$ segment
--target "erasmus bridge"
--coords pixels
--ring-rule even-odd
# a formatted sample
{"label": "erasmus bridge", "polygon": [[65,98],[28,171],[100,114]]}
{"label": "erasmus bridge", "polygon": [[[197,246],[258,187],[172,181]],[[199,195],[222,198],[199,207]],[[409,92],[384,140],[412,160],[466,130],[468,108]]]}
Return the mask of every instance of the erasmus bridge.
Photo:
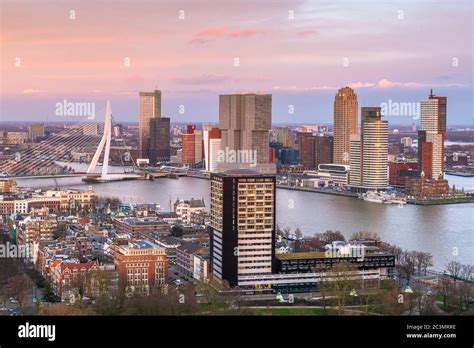
{"label": "erasmus bridge", "polygon": [[[120,136],[113,138],[112,133],[113,120],[110,101],[107,101],[102,136],[98,131],[100,124],[96,123],[80,124],[69,126],[64,130],[55,134],[25,150],[17,153],[11,159],[0,162],[0,172],[3,178],[46,178],[69,177],[83,177],[85,181],[103,182],[137,178],[141,175],[130,153],[130,147],[126,146],[125,142]],[[110,161],[111,150],[113,150],[114,166],[109,165]]]}

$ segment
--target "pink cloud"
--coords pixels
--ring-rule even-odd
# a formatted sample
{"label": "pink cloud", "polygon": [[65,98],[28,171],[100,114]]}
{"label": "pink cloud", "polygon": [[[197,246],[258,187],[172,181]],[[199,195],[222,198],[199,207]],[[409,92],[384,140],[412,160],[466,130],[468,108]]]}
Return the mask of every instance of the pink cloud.
{"label": "pink cloud", "polygon": [[248,29],[243,29],[234,31],[227,34],[229,37],[236,38],[250,38],[254,36],[267,34],[266,33],[268,32],[266,30],[258,28],[246,28]]}
{"label": "pink cloud", "polygon": [[194,36],[196,38],[217,38],[221,36],[227,31],[228,27],[227,25],[223,25],[221,26],[216,26],[205,28],[195,33]]}
{"label": "pink cloud", "polygon": [[316,30],[312,29],[307,29],[309,30],[305,30],[297,32],[296,34],[298,37],[305,38],[315,35],[318,33]]}
{"label": "pink cloud", "polygon": [[210,74],[207,74],[196,77],[189,77],[184,78],[180,77],[172,78],[172,81],[182,84],[188,84],[192,85],[197,84],[197,85],[202,84],[207,84],[220,83],[231,80],[231,76],[221,75]]}
{"label": "pink cloud", "polygon": [[28,88],[27,89],[23,89],[22,93],[25,94],[38,94],[44,92],[43,90]]}
{"label": "pink cloud", "polygon": [[202,45],[208,43],[221,37],[228,37],[233,38],[246,39],[261,35],[265,35],[269,32],[265,30],[260,28],[247,28],[230,31],[228,25],[223,25],[219,26],[216,26],[205,28],[193,34],[193,38],[189,43],[197,45]]}

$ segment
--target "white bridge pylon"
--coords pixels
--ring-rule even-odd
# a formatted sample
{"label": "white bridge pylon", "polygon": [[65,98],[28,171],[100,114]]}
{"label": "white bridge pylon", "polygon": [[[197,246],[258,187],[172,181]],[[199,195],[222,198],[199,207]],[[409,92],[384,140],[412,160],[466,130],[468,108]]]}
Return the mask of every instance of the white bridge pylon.
{"label": "white bridge pylon", "polygon": [[101,177],[102,180],[106,180],[109,179],[108,172],[108,167],[110,151],[111,135],[111,108],[110,101],[107,101],[106,111],[105,115],[104,126],[104,130],[102,138],[100,142],[92,160],[87,170],[87,174],[93,173],[95,169],[101,154],[103,150],[105,144],[105,150],[103,158]]}

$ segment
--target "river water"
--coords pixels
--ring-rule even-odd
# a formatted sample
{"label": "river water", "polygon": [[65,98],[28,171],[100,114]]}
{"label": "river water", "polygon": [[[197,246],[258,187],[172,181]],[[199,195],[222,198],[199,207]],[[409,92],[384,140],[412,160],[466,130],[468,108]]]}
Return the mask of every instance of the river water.
{"label": "river water", "polygon": [[[277,222],[281,227],[300,228],[307,235],[328,230],[339,230],[348,238],[354,232],[366,230],[377,232],[383,240],[405,249],[427,251],[433,255],[436,270],[442,270],[449,261],[454,260],[464,263],[474,264],[474,203],[464,204],[429,206],[406,205],[401,208],[396,205],[388,205],[367,202],[353,198],[299,191],[277,189]],[[161,178],[154,181],[141,180],[93,184],[94,192],[100,196],[114,196],[120,198],[123,202],[138,203],[158,202],[164,210],[169,210],[171,205],[176,199],[203,198],[209,208],[210,180],[183,177],[179,179]],[[88,185],[81,182],[81,178],[60,178],[56,180],[62,188],[86,189]],[[23,179],[18,181],[19,186],[38,187],[54,186],[54,179]],[[447,176],[450,185],[455,184],[457,188],[474,189],[474,178]]]}

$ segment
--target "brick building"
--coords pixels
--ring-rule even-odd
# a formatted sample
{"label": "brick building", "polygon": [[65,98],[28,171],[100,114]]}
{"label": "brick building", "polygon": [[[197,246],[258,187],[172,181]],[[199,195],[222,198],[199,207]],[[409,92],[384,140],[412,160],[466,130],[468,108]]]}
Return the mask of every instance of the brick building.
{"label": "brick building", "polygon": [[434,179],[429,179],[422,175],[421,177],[406,178],[406,186],[405,188],[407,195],[412,196],[419,198],[425,197],[436,198],[448,196],[449,190],[448,180],[444,179],[432,180]]}
{"label": "brick building", "polygon": [[138,240],[124,245],[113,245],[114,262],[117,268],[121,284],[125,284],[127,292],[139,291],[144,294],[148,294],[152,292],[159,291],[161,287],[165,285],[167,281],[168,267],[168,259],[164,248],[145,240]]}

